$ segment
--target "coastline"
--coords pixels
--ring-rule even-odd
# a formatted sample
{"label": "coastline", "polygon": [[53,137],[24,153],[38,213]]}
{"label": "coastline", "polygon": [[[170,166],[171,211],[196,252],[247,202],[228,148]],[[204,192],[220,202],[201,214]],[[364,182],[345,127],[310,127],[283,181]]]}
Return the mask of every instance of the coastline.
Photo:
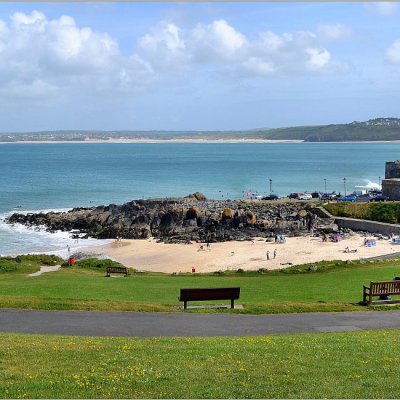
{"label": "coastline", "polygon": [[0,145],[23,144],[102,144],[106,143],[113,144],[127,144],[131,143],[144,144],[149,144],[178,143],[209,144],[226,144],[233,143],[231,144],[250,143],[308,143],[312,144],[314,143],[323,144],[354,143],[358,144],[363,143],[399,143],[400,140],[381,140],[367,141],[368,140],[351,141],[307,142],[303,140],[287,139],[277,140],[279,139],[201,139],[119,139],[103,140],[97,139],[95,140],[70,140],[72,141],[64,140],[50,140],[26,141],[0,142]]}
{"label": "coastline", "polygon": [[[256,270],[263,268],[274,270],[285,268],[295,265],[337,260],[356,260],[396,253],[400,251],[400,247],[393,244],[388,240],[378,240],[375,247],[364,247],[364,236],[358,233],[338,243],[328,242],[322,242],[320,238],[308,236],[304,237],[288,237],[285,244],[277,244],[273,242],[267,242],[263,239],[257,238],[253,241],[233,241],[212,243],[209,251],[204,243],[178,244],[171,244],[157,243],[155,239],[137,240],[124,240],[94,247],[88,247],[85,251],[96,256],[107,257],[119,262],[130,268],[143,271],[170,273],[190,273],[194,267],[196,272],[201,273],[241,269],[246,270]],[[346,247],[358,252],[344,253]],[[273,258],[273,253],[276,248],[276,259]],[[269,250],[270,260],[266,259]]]}
{"label": "coastline", "polygon": [[64,141],[49,140],[27,141],[0,142],[0,144],[60,144],[87,144],[108,143],[113,144],[136,143],[144,143],[148,144],[153,143],[199,143],[301,143],[305,141],[301,140],[278,140],[256,139],[112,139],[110,140],[100,140]]}

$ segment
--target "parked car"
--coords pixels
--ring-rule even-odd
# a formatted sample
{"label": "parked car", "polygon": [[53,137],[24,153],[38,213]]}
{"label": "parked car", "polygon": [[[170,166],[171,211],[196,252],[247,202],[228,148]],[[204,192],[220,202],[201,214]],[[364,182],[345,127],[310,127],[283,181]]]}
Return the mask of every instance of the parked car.
{"label": "parked car", "polygon": [[315,192],[311,193],[312,198],[320,199],[319,198],[321,197],[321,193],[319,192]]}
{"label": "parked car", "polygon": [[299,200],[311,200],[313,198],[311,194],[307,193],[302,193],[300,194],[299,195]]}
{"label": "parked car", "polygon": [[370,199],[371,202],[384,202],[389,200],[389,198],[388,197],[383,195],[384,194],[379,194],[375,196]]}
{"label": "parked car", "polygon": [[355,201],[358,202],[369,202],[371,198],[369,194],[360,194],[362,195],[358,195]]}
{"label": "parked car", "polygon": [[293,199],[299,199],[299,198],[302,193],[292,193],[290,194],[289,194],[288,198]]}
{"label": "parked car", "polygon": [[262,200],[278,200],[280,198],[279,195],[275,194],[270,194],[270,195],[263,197]]}
{"label": "parked car", "polygon": [[352,202],[356,200],[357,198],[357,196],[353,194],[345,196],[339,198],[338,201],[342,202],[347,201]]}
{"label": "parked car", "polygon": [[378,195],[382,195],[382,191],[380,190],[374,189],[369,191],[370,196],[374,196],[373,197]]}
{"label": "parked car", "polygon": [[321,200],[324,201],[332,200],[336,199],[337,195],[336,192],[332,192],[330,193],[323,193],[321,196]]}

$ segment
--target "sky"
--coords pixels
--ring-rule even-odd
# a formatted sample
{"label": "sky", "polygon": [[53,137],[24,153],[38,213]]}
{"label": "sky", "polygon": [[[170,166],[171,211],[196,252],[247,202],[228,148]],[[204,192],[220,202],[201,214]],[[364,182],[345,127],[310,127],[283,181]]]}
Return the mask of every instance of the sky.
{"label": "sky", "polygon": [[0,132],[52,130],[233,130],[341,123],[366,120],[378,117],[400,117],[400,3],[296,2],[243,2],[193,3],[153,2],[68,3],[0,2]]}

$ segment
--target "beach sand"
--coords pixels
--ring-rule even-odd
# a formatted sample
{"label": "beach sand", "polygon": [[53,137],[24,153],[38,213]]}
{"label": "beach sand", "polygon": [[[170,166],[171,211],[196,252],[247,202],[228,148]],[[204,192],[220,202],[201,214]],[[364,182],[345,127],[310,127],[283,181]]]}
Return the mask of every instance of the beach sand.
{"label": "beach sand", "polygon": [[[127,266],[138,270],[169,273],[176,272],[191,272],[193,267],[198,273],[225,270],[236,270],[240,268],[247,270],[258,270],[259,268],[276,269],[284,268],[293,265],[333,260],[355,260],[400,252],[400,247],[393,244],[388,240],[377,240],[375,247],[364,247],[364,236],[355,234],[338,243],[328,242],[323,243],[320,238],[306,237],[286,238],[286,243],[278,244],[267,242],[263,239],[255,239],[254,243],[250,241],[213,243],[208,251],[205,244],[194,243],[190,244],[171,244],[157,243],[155,239],[141,240],[125,240],[91,248],[90,251],[97,255],[107,256]],[[358,251],[353,253],[344,253],[346,247]],[[267,260],[266,252],[269,251],[271,260]],[[276,248],[276,259],[273,258],[273,253]],[[199,248],[203,245],[203,251]]]}

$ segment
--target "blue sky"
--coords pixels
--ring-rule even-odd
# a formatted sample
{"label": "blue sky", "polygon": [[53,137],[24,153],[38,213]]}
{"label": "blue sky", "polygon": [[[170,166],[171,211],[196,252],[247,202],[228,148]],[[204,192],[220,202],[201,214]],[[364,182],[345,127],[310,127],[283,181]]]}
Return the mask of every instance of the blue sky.
{"label": "blue sky", "polygon": [[0,3],[0,132],[75,129],[138,130],[234,130],[270,127],[342,123],[378,117],[399,117],[398,108],[400,101],[400,3],[338,3],[332,2],[282,3],[278,2],[164,3],[19,3]]}

